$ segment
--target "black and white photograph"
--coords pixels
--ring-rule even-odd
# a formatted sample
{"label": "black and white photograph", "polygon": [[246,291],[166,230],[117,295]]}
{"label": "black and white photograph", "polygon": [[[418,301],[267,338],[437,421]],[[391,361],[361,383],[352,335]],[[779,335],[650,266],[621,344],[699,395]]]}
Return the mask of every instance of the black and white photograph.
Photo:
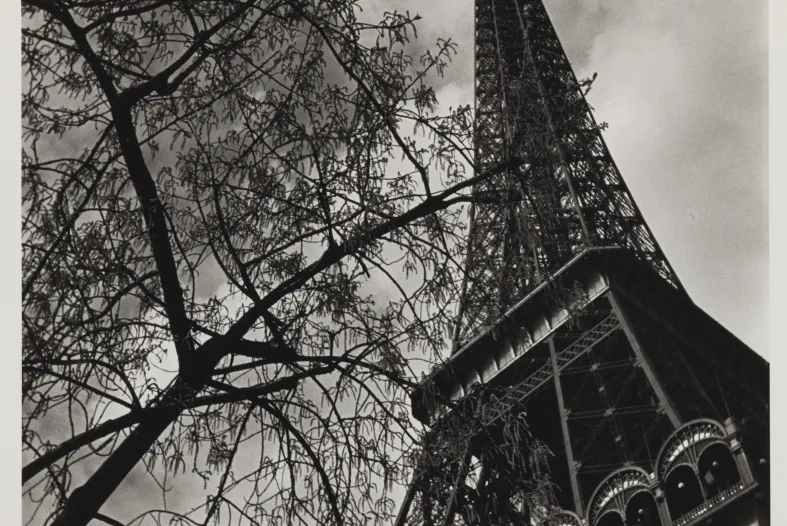
{"label": "black and white photograph", "polygon": [[7,433],[9,523],[39,526],[767,526],[781,524],[778,465],[785,465],[770,399],[781,400],[777,298],[782,202],[776,195],[780,90],[769,83],[786,76],[774,66],[776,6],[761,0],[21,0],[20,29],[13,6],[8,12],[5,145],[9,169],[21,162],[21,186],[10,175],[4,197],[7,298],[7,423],[21,418],[22,430]]}

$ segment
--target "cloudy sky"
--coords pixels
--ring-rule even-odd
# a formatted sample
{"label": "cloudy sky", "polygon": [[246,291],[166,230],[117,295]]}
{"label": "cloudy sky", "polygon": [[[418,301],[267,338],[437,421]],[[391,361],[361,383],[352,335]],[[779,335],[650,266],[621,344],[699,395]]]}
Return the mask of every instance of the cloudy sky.
{"label": "cloudy sky", "polygon": [[[599,74],[588,97],[598,120],[610,124],[604,135],[612,154],[652,230],[694,301],[761,355],[768,358],[768,165],[767,0],[545,0],[546,7],[579,78]],[[438,98],[443,104],[472,103],[473,0],[370,0],[373,13],[395,8],[421,14],[420,41],[430,44],[439,36],[449,36],[459,43],[459,55],[445,77]]]}

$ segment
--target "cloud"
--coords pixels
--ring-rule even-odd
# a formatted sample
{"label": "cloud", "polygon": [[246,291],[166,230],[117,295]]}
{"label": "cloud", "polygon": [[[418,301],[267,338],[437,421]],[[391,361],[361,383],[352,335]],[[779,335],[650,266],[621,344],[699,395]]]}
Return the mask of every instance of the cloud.
{"label": "cloud", "polygon": [[611,125],[604,135],[612,154],[652,230],[695,302],[758,352],[768,357],[767,326],[767,63],[766,2],[660,2],[658,9],[645,2],[546,2],[554,23],[580,78],[599,73],[589,98],[598,119]]}

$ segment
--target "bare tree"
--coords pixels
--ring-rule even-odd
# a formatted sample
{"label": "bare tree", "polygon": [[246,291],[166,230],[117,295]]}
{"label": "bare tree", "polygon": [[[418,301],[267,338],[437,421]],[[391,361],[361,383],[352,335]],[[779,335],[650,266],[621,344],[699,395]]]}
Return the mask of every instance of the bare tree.
{"label": "bare tree", "polygon": [[[430,363],[438,359],[451,328],[462,275],[466,208],[473,185],[522,162],[514,158],[481,174],[472,170],[472,116],[468,106],[437,115],[435,93],[429,82],[445,68],[455,47],[446,40],[416,59],[410,55],[417,17],[387,12],[377,24],[362,20],[355,0],[23,0],[23,396],[24,490],[30,522],[80,526],[95,518],[114,525],[121,522],[98,511],[133,470],[142,469],[161,486],[164,505],[140,502],[136,523],[259,523],[360,524],[387,519],[395,512],[390,490],[412,471],[412,449],[421,433],[407,416],[407,393]],[[200,504],[186,510],[166,502],[173,492]]]}

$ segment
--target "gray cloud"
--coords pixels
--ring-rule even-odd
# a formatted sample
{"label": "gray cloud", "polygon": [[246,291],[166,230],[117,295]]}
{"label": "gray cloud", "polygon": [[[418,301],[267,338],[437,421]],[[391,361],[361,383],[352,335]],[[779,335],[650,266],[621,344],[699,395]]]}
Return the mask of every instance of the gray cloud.
{"label": "gray cloud", "polygon": [[605,136],[613,155],[652,229],[695,302],[759,353],[768,357],[767,316],[767,195],[767,4],[763,0],[747,4],[734,0],[719,2],[659,2],[657,7],[648,2],[547,2],[548,9],[579,76],[599,75],[589,98],[598,118],[611,124]]}

